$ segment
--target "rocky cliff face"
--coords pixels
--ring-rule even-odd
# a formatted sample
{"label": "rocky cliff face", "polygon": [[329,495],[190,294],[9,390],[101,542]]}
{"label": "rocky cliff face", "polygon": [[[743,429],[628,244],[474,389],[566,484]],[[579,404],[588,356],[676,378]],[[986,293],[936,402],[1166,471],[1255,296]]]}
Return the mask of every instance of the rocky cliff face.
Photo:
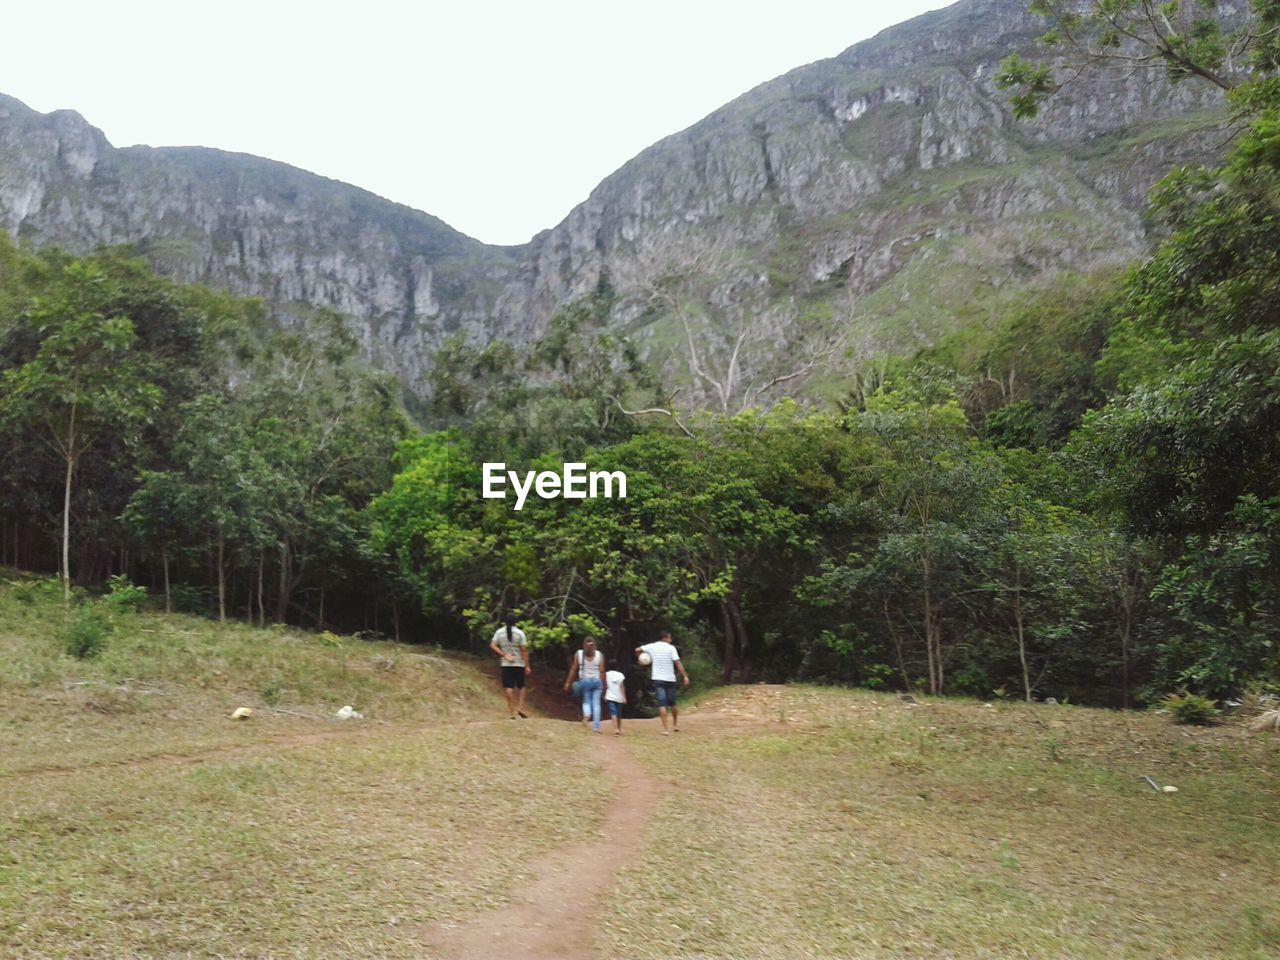
{"label": "rocky cliff face", "polygon": [[438,220],[353,188],[262,159],[201,149],[115,148],[74,112],[37,115],[15,101],[0,97],[0,225],[16,238],[83,251],[101,243],[134,243],[166,274],[268,298],[284,322],[298,322],[310,307],[333,307],[356,320],[370,355],[418,389],[436,344],[455,330],[478,342],[497,336],[524,342],[536,334],[557,306],[608,285],[620,294],[615,319],[635,333],[700,402],[748,400],[752,382],[785,373],[788,353],[813,356],[834,345],[855,356],[926,341],[961,323],[986,319],[999,308],[1000,291],[1066,270],[1084,272],[1134,259],[1146,249],[1141,209],[1148,188],[1172,163],[1202,160],[1215,147],[1220,102],[1202,86],[1081,82],[1066,89],[1035,124],[1016,123],[992,79],[999,61],[1015,49],[1029,54],[1042,25],[1025,12],[1025,0],[963,0],[756,88],[693,126],[652,146],[599,185],[562,223],[520,248],[490,248],[457,233]]}
{"label": "rocky cliff face", "polygon": [[493,336],[496,292],[514,276],[518,252],[475,242],[435,218],[349,186],[264,159],[199,148],[113,148],[100,132],[71,110],[40,116],[12,98],[0,96],[0,226],[13,237],[40,246],[55,244],[82,253],[104,244],[133,244],[163,273],[183,281],[197,281],[268,300],[281,323],[302,323],[315,307],[333,308],[354,319],[371,358],[415,383],[440,339],[458,329],[477,339]]}

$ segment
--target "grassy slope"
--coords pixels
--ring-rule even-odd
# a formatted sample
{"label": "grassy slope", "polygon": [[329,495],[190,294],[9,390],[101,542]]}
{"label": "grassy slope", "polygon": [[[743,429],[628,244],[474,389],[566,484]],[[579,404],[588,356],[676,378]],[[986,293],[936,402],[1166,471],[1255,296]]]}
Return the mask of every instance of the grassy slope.
{"label": "grassy slope", "polygon": [[[500,712],[492,683],[464,661],[387,644],[322,645],[314,635],[148,615],[123,620],[110,649],[97,661],[73,661],[58,653],[64,614],[56,597],[22,602],[0,587],[0,957],[421,957],[421,924],[473,916],[520,889],[540,855],[584,835],[579,816],[599,814],[609,793],[573,724],[484,722]],[[940,702],[909,706],[890,696],[801,688],[738,688],[687,705],[685,733],[661,739],[652,726],[629,721],[624,743],[664,790],[642,857],[601,894],[612,955],[632,957],[1272,957],[1279,949],[1280,825],[1274,804],[1280,754],[1275,739],[1243,737],[1238,728],[1176,729],[1162,717],[1078,709]],[[344,701],[367,710],[368,721],[341,724],[329,716]],[[233,724],[225,713],[244,702],[258,709],[253,721]],[[1173,797],[1152,793],[1140,775],[1180,787]]]}
{"label": "grassy slope", "polygon": [[[935,702],[910,707],[894,697],[830,690],[759,688],[725,694],[718,717],[713,699],[681,738],[633,739],[631,746],[655,774],[673,782],[649,840],[653,855],[618,879],[628,898],[616,900],[607,925],[630,957],[1073,957],[1273,958],[1280,949],[1276,885],[1280,877],[1280,821],[1273,802],[1280,755],[1274,740],[1243,738],[1238,728],[1176,729],[1164,718],[1083,709]],[[1157,795],[1139,778],[1143,773],[1180,788],[1175,796]]]}
{"label": "grassy slope", "polygon": [[[0,955],[7,958],[242,957],[421,957],[420,925],[457,917],[508,898],[531,861],[581,831],[578,791],[597,769],[567,744],[578,731],[572,724],[511,724],[502,717],[493,683],[467,661],[386,644],[347,641],[333,648],[302,632],[217,624],[194,617],[125,616],[108,650],[96,660],[73,661],[60,653],[65,617],[58,599],[40,595],[25,603],[0,584],[0,912]],[[330,716],[344,702],[365,710],[368,720],[341,723]],[[252,720],[232,723],[226,715],[239,704],[256,708]]]}

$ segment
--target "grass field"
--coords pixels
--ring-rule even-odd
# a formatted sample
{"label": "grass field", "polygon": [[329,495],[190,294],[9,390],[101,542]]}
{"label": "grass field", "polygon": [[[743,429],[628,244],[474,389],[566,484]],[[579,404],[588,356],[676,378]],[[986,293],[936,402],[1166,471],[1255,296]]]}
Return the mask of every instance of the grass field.
{"label": "grass field", "polygon": [[[931,700],[912,706],[892,696],[830,690],[747,688],[708,701],[682,737],[636,739],[630,746],[655,777],[670,784],[649,842],[650,854],[620,877],[608,925],[628,957],[853,957],[1272,958],[1280,955],[1280,815],[1276,807],[1280,754],[1276,740],[1243,737],[1239,728],[1174,728],[1164,716],[1121,714],[1087,709]],[[1156,794],[1141,776],[1179,787],[1174,795]]]}
{"label": "grass field", "polygon": [[[598,749],[626,751],[643,782],[659,791],[633,863],[619,863],[608,887],[565,898],[564,911],[592,903],[605,932],[593,955],[622,958],[994,957],[1270,958],[1280,956],[1279,738],[1245,735],[1240,727],[1176,728],[1162,715],[930,699],[913,705],[889,695],[794,686],[725,689],[686,706],[680,735],[659,737],[655,721],[627,721],[624,738],[593,737],[571,722],[504,720],[495,686],[472,662],[432,651],[150,614],[124,615],[100,656],[78,661],[61,652],[67,619],[60,602],[0,588],[0,954],[7,958],[431,958],[422,930],[432,924],[474,921],[519,897],[553,851],[588,838],[605,858],[618,840],[594,833],[612,803],[637,786],[603,774]],[[331,711],[348,702],[367,712],[365,721],[338,722]],[[249,722],[226,719],[239,704],[256,708]],[[1179,790],[1157,795],[1141,776]]]}

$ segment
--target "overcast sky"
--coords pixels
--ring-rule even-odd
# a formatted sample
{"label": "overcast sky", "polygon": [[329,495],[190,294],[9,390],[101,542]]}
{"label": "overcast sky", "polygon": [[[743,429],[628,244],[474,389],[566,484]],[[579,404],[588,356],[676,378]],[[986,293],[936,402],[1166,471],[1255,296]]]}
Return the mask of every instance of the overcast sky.
{"label": "overcast sky", "polygon": [[472,3],[401,2],[283,3],[80,2],[22,3],[6,8],[0,90],[41,111],[75,108],[116,144],[203,145],[264,156],[350,183],[440,217],[454,227],[485,242],[516,244],[559,222],[599,181],[651,143],[690,125],[738,94],[798,66],[830,56],[894,23],[947,4],[948,0],[777,0],[773,1],[659,0],[627,4],[579,0]]}

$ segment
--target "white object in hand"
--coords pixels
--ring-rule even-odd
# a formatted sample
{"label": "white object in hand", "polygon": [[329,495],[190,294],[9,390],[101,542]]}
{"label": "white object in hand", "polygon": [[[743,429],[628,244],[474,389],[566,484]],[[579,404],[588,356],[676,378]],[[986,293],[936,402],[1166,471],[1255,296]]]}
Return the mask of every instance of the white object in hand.
{"label": "white object in hand", "polygon": [[638,661],[641,666],[650,666],[652,663],[652,658],[650,654],[642,651],[638,656]]}

